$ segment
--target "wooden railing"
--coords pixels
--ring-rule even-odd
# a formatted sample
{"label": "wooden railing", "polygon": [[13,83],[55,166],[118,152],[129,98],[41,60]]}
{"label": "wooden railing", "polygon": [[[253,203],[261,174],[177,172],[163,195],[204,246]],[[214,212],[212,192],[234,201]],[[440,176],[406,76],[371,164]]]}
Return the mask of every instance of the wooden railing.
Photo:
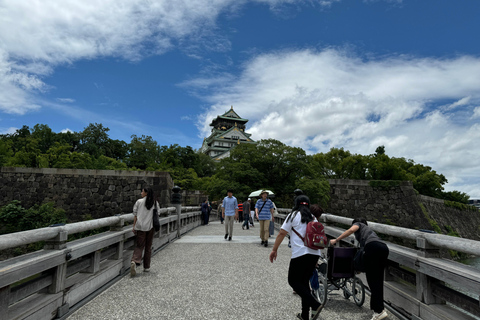
{"label": "wooden railing", "polygon": [[[133,214],[118,216],[0,236],[0,251],[40,241],[46,241],[45,249],[0,262],[0,320],[29,318],[34,319],[50,319],[65,315],[73,308],[108,283],[128,272],[134,241],[131,225],[125,226],[125,222],[133,222]],[[377,233],[411,241],[416,244],[416,248],[410,248],[387,242],[390,252],[385,284],[385,303],[410,319],[472,319],[480,317],[480,270],[449,260],[438,257],[439,248],[453,250],[480,256],[480,242],[369,222],[369,226]],[[162,209],[160,214],[173,214],[160,219],[161,229],[154,237],[154,252],[177,237],[177,229],[182,234],[201,224],[200,207],[183,207],[179,224],[173,208]],[[350,227],[352,219],[324,214],[322,220],[329,236],[336,237],[346,230],[337,226]],[[111,230],[67,243],[68,235],[96,229],[109,226]],[[280,227],[290,209],[279,209],[280,214],[275,217],[276,226]],[[351,237],[342,241],[342,245],[350,246],[355,240]]]}
{"label": "wooden railing", "polygon": [[[133,222],[133,213],[118,216],[9,234],[0,236],[0,251],[41,241],[46,241],[44,249],[0,262],[0,320],[13,319],[50,319],[63,316],[74,306],[109,282],[121,276],[129,269],[134,243],[134,237],[131,224],[125,227],[125,222]],[[179,222],[175,208],[165,208],[160,210],[160,216],[167,214],[173,215],[160,218],[161,229],[155,234],[153,245],[155,252],[178,236],[178,229],[183,234],[201,224],[201,216],[200,207],[182,207]],[[97,229],[109,226],[111,230],[67,243],[68,235]]]}
{"label": "wooden railing", "polygon": [[[385,271],[384,299],[387,304],[407,318],[428,320],[432,319],[480,319],[480,270],[451,260],[440,258],[439,249],[455,250],[480,257],[480,242],[461,238],[381,224],[372,222],[368,222],[369,227],[373,229],[377,234],[391,236],[400,239],[408,240],[417,245],[414,249],[396,244],[386,242],[390,250],[388,267]],[[332,225],[332,224],[345,226],[347,228],[351,227],[352,219],[323,213],[321,220],[329,237],[336,238],[346,230]],[[290,210],[286,209],[279,209],[280,214],[275,217],[276,227],[280,227]],[[358,245],[353,236],[342,240],[342,246]],[[364,277],[363,282],[367,285]]]}

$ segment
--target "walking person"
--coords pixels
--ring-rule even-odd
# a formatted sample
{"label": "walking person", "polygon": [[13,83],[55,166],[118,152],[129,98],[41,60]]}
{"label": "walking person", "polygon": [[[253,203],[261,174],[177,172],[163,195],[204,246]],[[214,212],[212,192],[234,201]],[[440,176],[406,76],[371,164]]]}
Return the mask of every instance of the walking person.
{"label": "walking person", "polygon": [[367,282],[371,292],[370,309],[375,311],[371,320],[378,320],[386,318],[388,315],[384,307],[384,268],[386,267],[389,253],[388,247],[368,225],[367,221],[363,218],[355,218],[352,222],[352,226],[338,237],[339,238],[330,240],[330,244],[334,245],[342,239],[354,234],[356,239],[364,249],[364,260]]}
{"label": "walking person", "polygon": [[222,225],[224,223],[224,219],[222,214],[223,210],[223,199],[218,206],[217,210],[217,214],[219,215],[219,217]]}
{"label": "walking person", "polygon": [[241,223],[243,222],[243,203],[240,201],[239,200],[238,207],[238,222]]}
{"label": "walking person", "polygon": [[291,248],[292,253],[288,273],[288,283],[301,298],[302,312],[297,314],[297,318],[303,320],[309,320],[310,309],[312,309],[312,320],[317,319],[323,306],[315,299],[311,292],[309,281],[317,263],[320,254],[320,250],[312,249],[305,246],[303,241],[295,232],[305,236],[308,222],[316,220],[310,211],[310,200],[306,195],[300,195],[295,200],[295,205],[292,211],[286,218],[277,237],[268,259],[272,262],[276,260],[278,248],[287,234],[290,234]]}
{"label": "walking person", "polygon": [[250,212],[251,198],[247,198],[249,199],[243,203],[244,223],[243,221],[242,229],[244,230],[245,228],[245,226],[248,231],[250,223]]}
{"label": "walking person", "polygon": [[[253,229],[254,225],[255,210],[255,203],[251,202],[250,205],[250,227],[252,227]],[[249,199],[251,200],[250,197]]]}
{"label": "walking person", "polygon": [[233,196],[233,192],[230,188],[227,192],[227,196],[224,198],[222,208],[222,216],[225,220],[225,233],[224,240],[228,237],[228,241],[232,241],[234,219],[238,218],[238,204],[237,199]]}
{"label": "walking person", "polygon": [[131,261],[130,276],[136,276],[136,269],[141,263],[143,254],[143,272],[149,272],[150,270],[151,257],[153,237],[155,232],[153,228],[153,220],[154,208],[156,208],[158,213],[159,208],[158,204],[155,200],[153,189],[149,187],[144,187],[141,191],[141,199],[137,200],[133,208],[134,221],[133,222],[133,233],[136,234],[136,243]]}
{"label": "walking person", "polygon": [[210,210],[208,202],[208,200],[205,200],[201,207],[203,222],[204,225],[208,225],[209,221],[209,214]]}
{"label": "walking person", "polygon": [[255,206],[256,217],[259,221],[260,225],[260,232],[261,244],[268,248],[269,229],[270,223],[273,219],[273,215],[274,209],[272,201],[268,197],[268,193],[266,190],[262,190],[261,195],[260,193],[261,198],[257,202]]}

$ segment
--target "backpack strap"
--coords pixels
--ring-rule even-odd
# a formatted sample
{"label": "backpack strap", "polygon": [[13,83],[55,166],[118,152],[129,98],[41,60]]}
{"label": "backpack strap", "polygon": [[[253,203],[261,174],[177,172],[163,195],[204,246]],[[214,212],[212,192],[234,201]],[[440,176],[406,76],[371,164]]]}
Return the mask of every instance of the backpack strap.
{"label": "backpack strap", "polygon": [[[301,238],[304,243],[305,241],[304,237],[302,237],[292,226],[292,230]],[[316,219],[313,215],[312,213],[312,218],[313,216],[312,222],[313,220],[314,219]],[[308,221],[307,224],[308,226]]]}
{"label": "backpack strap", "polygon": [[304,238],[305,237],[302,237],[292,226],[292,229],[297,235],[298,236],[302,239],[303,243],[305,241]]}

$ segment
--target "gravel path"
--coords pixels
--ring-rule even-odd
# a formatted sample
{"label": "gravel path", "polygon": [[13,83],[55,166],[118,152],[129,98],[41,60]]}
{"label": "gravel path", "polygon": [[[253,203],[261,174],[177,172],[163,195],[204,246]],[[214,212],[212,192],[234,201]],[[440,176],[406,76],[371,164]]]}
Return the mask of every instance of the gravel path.
{"label": "gravel path", "polygon": [[[150,273],[142,273],[142,267],[137,268],[137,276],[132,278],[128,275],[104,292],[71,315],[68,319],[167,319],[171,320],[196,319],[260,319],[264,320],[295,319],[301,308],[300,298],[294,294],[287,282],[287,273],[290,256],[287,239],[280,247],[277,261],[272,264],[267,259],[275,238],[272,237],[268,249],[260,245],[258,226],[249,230],[242,230],[241,225],[235,222],[232,242],[224,240],[224,226],[216,221],[206,226],[200,226],[169,245],[153,257]],[[341,291],[333,291],[321,315],[320,319],[339,320],[349,319],[370,320],[373,313],[369,310],[369,299],[367,295],[364,307],[357,307],[352,300],[345,300]],[[392,314],[386,319],[397,319]]]}

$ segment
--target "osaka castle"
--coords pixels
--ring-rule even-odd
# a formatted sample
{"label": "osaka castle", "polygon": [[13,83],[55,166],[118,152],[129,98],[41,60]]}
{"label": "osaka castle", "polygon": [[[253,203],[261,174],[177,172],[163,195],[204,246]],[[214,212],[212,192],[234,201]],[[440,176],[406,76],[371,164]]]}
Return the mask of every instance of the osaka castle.
{"label": "osaka castle", "polygon": [[202,146],[200,151],[208,155],[212,158],[217,161],[227,157],[230,155],[230,150],[236,146],[243,143],[256,144],[250,137],[252,135],[245,132],[246,124],[249,121],[240,117],[234,110],[232,105],[231,109],[222,115],[220,115],[213,119],[210,125],[212,128],[210,136],[204,139]]}

